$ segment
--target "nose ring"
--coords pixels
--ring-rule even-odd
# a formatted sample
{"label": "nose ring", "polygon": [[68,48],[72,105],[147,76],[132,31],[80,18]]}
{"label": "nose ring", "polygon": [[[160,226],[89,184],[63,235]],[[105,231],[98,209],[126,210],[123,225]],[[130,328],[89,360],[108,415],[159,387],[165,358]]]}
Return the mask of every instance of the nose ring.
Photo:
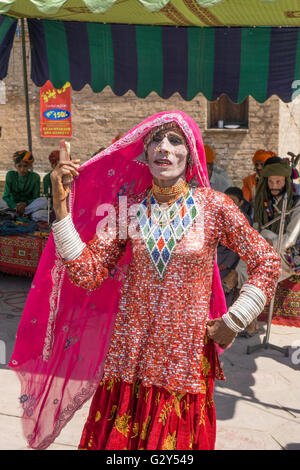
{"label": "nose ring", "polygon": [[[157,151],[160,152],[161,152],[161,147],[159,147],[161,146],[157,147]],[[164,152],[166,153],[169,158],[170,152],[169,151]]]}

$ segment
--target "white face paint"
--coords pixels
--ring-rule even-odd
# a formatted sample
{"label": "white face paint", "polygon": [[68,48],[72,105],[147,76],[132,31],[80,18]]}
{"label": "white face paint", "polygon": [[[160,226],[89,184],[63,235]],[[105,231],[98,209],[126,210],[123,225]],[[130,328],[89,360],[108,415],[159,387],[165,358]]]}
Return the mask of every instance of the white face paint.
{"label": "white face paint", "polygon": [[162,187],[167,186],[171,186],[175,184],[179,181],[185,179],[187,160],[189,150],[182,135],[172,130],[162,131],[155,134],[147,149],[147,156],[149,168],[155,183]]}

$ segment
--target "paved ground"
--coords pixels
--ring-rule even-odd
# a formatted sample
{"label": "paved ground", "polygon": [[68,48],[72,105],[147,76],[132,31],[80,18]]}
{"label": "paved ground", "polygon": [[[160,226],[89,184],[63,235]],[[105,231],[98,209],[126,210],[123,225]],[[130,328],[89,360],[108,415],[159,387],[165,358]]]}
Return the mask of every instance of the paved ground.
{"label": "paved ground", "polygon": [[[217,450],[300,450],[300,328],[272,325],[270,339],[270,343],[282,347],[289,347],[289,357],[285,357],[282,353],[271,349],[263,349],[247,355],[247,346],[258,344],[263,338],[267,325],[261,322],[259,335],[249,339],[237,338],[233,346],[222,355],[223,368],[227,378],[227,382],[216,382],[215,393],[215,400],[217,415]],[[16,330],[22,313],[22,307],[31,282],[27,279],[0,275],[0,450],[25,450],[26,446],[21,427],[21,410],[18,400],[20,390],[18,381],[14,373],[5,367],[12,352]],[[66,427],[49,450],[75,450],[79,441],[83,425],[87,416],[89,403],[87,403]]]}

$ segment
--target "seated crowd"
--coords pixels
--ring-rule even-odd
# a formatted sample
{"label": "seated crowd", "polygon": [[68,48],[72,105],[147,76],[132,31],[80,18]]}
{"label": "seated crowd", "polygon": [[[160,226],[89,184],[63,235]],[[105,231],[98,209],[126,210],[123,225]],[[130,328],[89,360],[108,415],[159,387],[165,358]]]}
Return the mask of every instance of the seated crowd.
{"label": "seated crowd", "polygon": [[[285,218],[281,240],[280,253],[282,264],[282,270],[279,282],[300,274],[300,195],[299,186],[293,180],[299,177],[297,170],[290,163],[289,159],[276,156],[274,152],[267,150],[258,150],[254,155],[252,160],[255,172],[244,178],[242,188],[232,186],[226,172],[214,165],[215,155],[213,149],[205,145],[208,171],[211,187],[228,195],[244,214],[248,220],[275,249],[280,249],[277,246],[279,239],[280,217],[285,197],[287,214]],[[246,265],[243,260],[239,259],[238,255],[220,244],[217,251],[217,260],[228,309],[236,298],[242,285],[247,279]],[[255,321],[244,335],[254,334],[258,329],[258,325]]]}

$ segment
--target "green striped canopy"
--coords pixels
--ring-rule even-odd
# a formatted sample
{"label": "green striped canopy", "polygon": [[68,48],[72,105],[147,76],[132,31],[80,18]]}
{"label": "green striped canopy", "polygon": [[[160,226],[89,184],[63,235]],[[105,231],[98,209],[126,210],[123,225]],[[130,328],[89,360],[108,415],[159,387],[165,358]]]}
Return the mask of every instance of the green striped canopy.
{"label": "green striped canopy", "polygon": [[[177,91],[186,100],[191,100],[201,91],[210,102],[216,99],[224,92],[235,102],[242,102],[248,95],[252,95],[258,102],[263,102],[275,93],[284,101],[289,102],[295,97],[300,86],[300,36],[298,27],[279,28],[275,27],[243,28],[208,28],[107,24],[29,19],[28,24],[31,46],[31,77],[36,86],[41,86],[49,79],[56,88],[60,88],[66,81],[70,81],[73,89],[79,90],[89,83],[94,92],[99,92],[108,84],[117,95],[122,95],[131,89],[139,97],[145,97],[154,90],[162,98],[168,98]],[[11,46],[17,22],[3,15],[0,19],[0,80],[5,77],[7,69],[8,51]]]}

